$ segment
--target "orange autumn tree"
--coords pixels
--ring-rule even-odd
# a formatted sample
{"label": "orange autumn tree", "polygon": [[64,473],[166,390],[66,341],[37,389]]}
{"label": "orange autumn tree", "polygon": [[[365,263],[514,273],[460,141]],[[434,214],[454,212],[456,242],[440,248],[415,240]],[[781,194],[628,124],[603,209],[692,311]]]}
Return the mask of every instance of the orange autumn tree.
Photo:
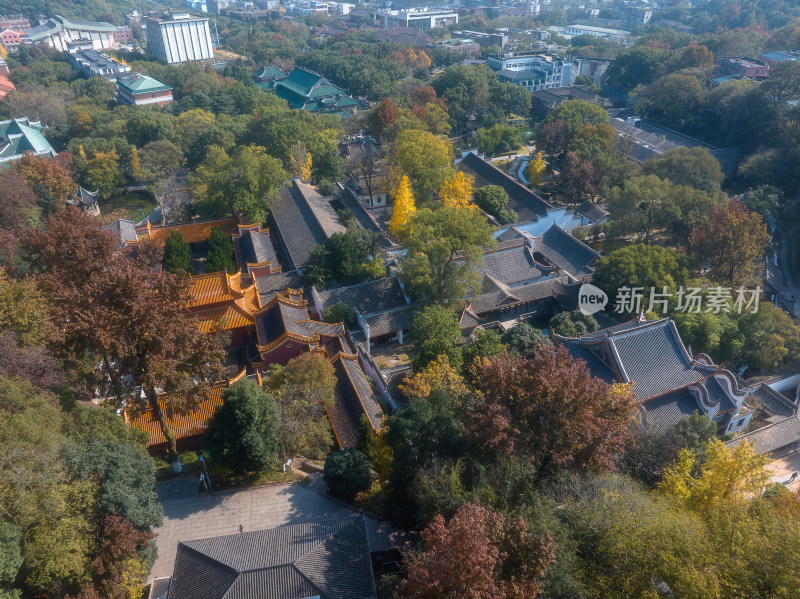
{"label": "orange autumn tree", "polygon": [[474,179],[475,178],[458,171],[455,176],[444,184],[440,190],[440,194],[444,206],[450,206],[467,209],[474,209],[475,207],[471,202]]}
{"label": "orange autumn tree", "polygon": [[405,226],[410,217],[416,212],[415,201],[411,189],[409,178],[404,175],[401,179],[393,194],[394,198],[393,214],[389,222],[389,229],[392,234],[397,235]]}

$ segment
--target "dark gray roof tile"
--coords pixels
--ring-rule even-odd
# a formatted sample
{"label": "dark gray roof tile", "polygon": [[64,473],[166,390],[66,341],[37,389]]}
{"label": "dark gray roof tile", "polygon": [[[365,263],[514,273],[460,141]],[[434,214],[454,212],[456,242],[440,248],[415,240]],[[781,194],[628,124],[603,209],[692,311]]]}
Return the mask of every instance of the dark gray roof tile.
{"label": "dark gray roof tile", "polygon": [[595,251],[558,226],[553,224],[544,234],[534,239],[533,250],[534,256],[542,255],[548,263],[577,277],[593,273],[592,266],[600,254]]}
{"label": "dark gray roof tile", "polygon": [[323,310],[337,303],[344,303],[357,310],[362,314],[376,312],[406,305],[408,303],[404,295],[399,282],[396,277],[386,277],[355,285],[318,292]]}
{"label": "dark gray roof tile", "polygon": [[576,211],[586,217],[594,223],[599,223],[609,215],[609,212],[599,205],[588,200],[577,207]]}
{"label": "dark gray roof tile", "polygon": [[468,153],[456,166],[458,170],[475,177],[475,189],[489,185],[496,185],[501,187],[505,190],[509,197],[508,209],[514,210],[517,214],[520,222],[527,222],[534,221],[538,218],[547,216],[548,210],[553,209],[553,205],[490,163],[482,159],[473,153]]}

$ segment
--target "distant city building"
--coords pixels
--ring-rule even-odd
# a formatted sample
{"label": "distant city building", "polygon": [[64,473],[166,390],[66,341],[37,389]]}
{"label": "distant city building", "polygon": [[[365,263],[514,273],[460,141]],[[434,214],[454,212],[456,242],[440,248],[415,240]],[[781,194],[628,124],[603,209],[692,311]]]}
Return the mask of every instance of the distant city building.
{"label": "distant city building", "polygon": [[54,157],[56,153],[42,133],[46,128],[39,122],[31,121],[26,117],[0,121],[0,163],[15,161],[28,152],[49,157]]}
{"label": "distant city building", "polygon": [[183,62],[213,60],[213,50],[208,17],[194,16],[187,12],[185,13],[173,13],[161,18],[155,17],[146,17],[144,21],[146,25],[150,52],[159,61],[166,64],[179,64]]}
{"label": "distant city building", "polygon": [[508,41],[509,37],[503,33],[488,33],[466,30],[461,31],[455,31],[451,33],[454,38],[467,38],[474,41],[482,47],[486,47],[494,45],[504,48]]}
{"label": "distant city building", "polygon": [[580,58],[573,58],[571,63],[570,78],[570,85],[574,84],[575,80],[578,76],[583,75],[590,77],[595,84],[601,84],[605,73],[610,64],[608,61],[603,61],[594,59]]}
{"label": "distant city building", "polygon": [[423,9],[393,10],[384,11],[376,14],[376,16],[384,27],[404,27],[424,30],[439,27],[445,27],[453,24],[458,23],[458,12],[450,10],[430,10],[425,8]]}
{"label": "distant city building", "polygon": [[560,34],[566,37],[573,37],[583,35],[589,35],[608,39],[609,41],[622,42],[630,37],[630,31],[626,30],[597,27],[586,25],[573,24],[563,28]]}
{"label": "distant city building", "polygon": [[17,30],[23,30],[31,28],[31,24],[29,19],[25,18],[21,16],[15,17],[0,17],[0,30],[4,29],[9,28]]}
{"label": "distant city building", "polygon": [[23,31],[31,43],[42,43],[61,51],[68,51],[67,44],[72,41],[83,39],[91,40],[93,49],[98,50],[106,48],[115,48],[119,46],[114,36],[118,26],[104,22],[73,21],[57,15],[46,20],[37,26]]}
{"label": "distant city building", "polygon": [[541,54],[523,54],[509,53],[501,56],[489,56],[488,61],[489,67],[496,71],[501,80],[510,82],[531,91],[535,91],[548,88],[564,87],[570,84],[571,63],[564,61],[557,57]]}
{"label": "distant city building", "polygon": [[478,43],[471,39],[464,38],[462,39],[452,39],[437,42],[432,46],[446,48],[453,54],[466,55],[475,55],[480,53],[481,47]]}
{"label": "distant city building", "polygon": [[148,76],[137,73],[121,77],[117,79],[116,99],[118,104],[141,106],[153,105],[158,106],[163,106],[173,101],[172,88]]}
{"label": "distant city building", "polygon": [[114,38],[119,45],[130,44],[134,42],[134,38],[132,29],[128,26],[120,26],[113,32]]}
{"label": "distant city building", "polygon": [[632,31],[638,27],[649,23],[653,15],[654,10],[632,7],[623,7],[619,9],[619,21],[618,28],[621,30]]}
{"label": "distant city building", "polygon": [[719,60],[718,67],[720,73],[724,75],[751,77],[767,77],[772,69],[766,63],[748,58],[730,57],[724,57]]}
{"label": "distant city building", "polygon": [[0,29],[0,44],[5,48],[7,52],[16,52],[20,45],[27,42],[27,37],[24,32],[25,31],[9,28]]}
{"label": "distant city building", "polygon": [[9,93],[16,90],[14,83],[9,78],[9,69],[7,64],[4,60],[0,59],[0,100]]}
{"label": "distant city building", "polygon": [[68,54],[68,58],[71,65],[76,69],[88,77],[102,77],[112,80],[116,80],[119,76],[131,72],[131,67],[125,62],[107,54],[102,54],[94,50],[83,50]]}
{"label": "distant city building", "polygon": [[800,59],[800,53],[789,51],[771,51],[759,56],[758,59],[769,67],[770,71],[778,64],[787,60],[795,61]]}

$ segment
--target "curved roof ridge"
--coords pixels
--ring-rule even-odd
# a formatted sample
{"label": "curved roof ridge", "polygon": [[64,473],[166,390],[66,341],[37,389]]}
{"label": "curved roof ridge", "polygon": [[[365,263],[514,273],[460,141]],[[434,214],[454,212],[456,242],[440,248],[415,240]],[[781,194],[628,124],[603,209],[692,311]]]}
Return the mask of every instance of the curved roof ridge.
{"label": "curved roof ridge", "polygon": [[545,235],[549,232],[555,229],[564,236],[575,242],[590,251],[599,256],[601,254],[574,236],[569,232],[557,225],[555,220],[548,229],[539,237],[543,237]]}

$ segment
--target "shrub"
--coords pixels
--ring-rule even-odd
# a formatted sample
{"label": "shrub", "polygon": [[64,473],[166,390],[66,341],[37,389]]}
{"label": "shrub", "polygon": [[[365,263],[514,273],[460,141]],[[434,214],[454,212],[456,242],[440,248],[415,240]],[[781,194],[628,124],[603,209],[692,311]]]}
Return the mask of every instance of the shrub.
{"label": "shrub", "polygon": [[328,487],[329,492],[333,495],[347,499],[353,499],[359,492],[368,490],[372,484],[372,475],[369,460],[362,452],[356,449],[347,449],[331,453],[325,461],[324,470],[324,479]]}

